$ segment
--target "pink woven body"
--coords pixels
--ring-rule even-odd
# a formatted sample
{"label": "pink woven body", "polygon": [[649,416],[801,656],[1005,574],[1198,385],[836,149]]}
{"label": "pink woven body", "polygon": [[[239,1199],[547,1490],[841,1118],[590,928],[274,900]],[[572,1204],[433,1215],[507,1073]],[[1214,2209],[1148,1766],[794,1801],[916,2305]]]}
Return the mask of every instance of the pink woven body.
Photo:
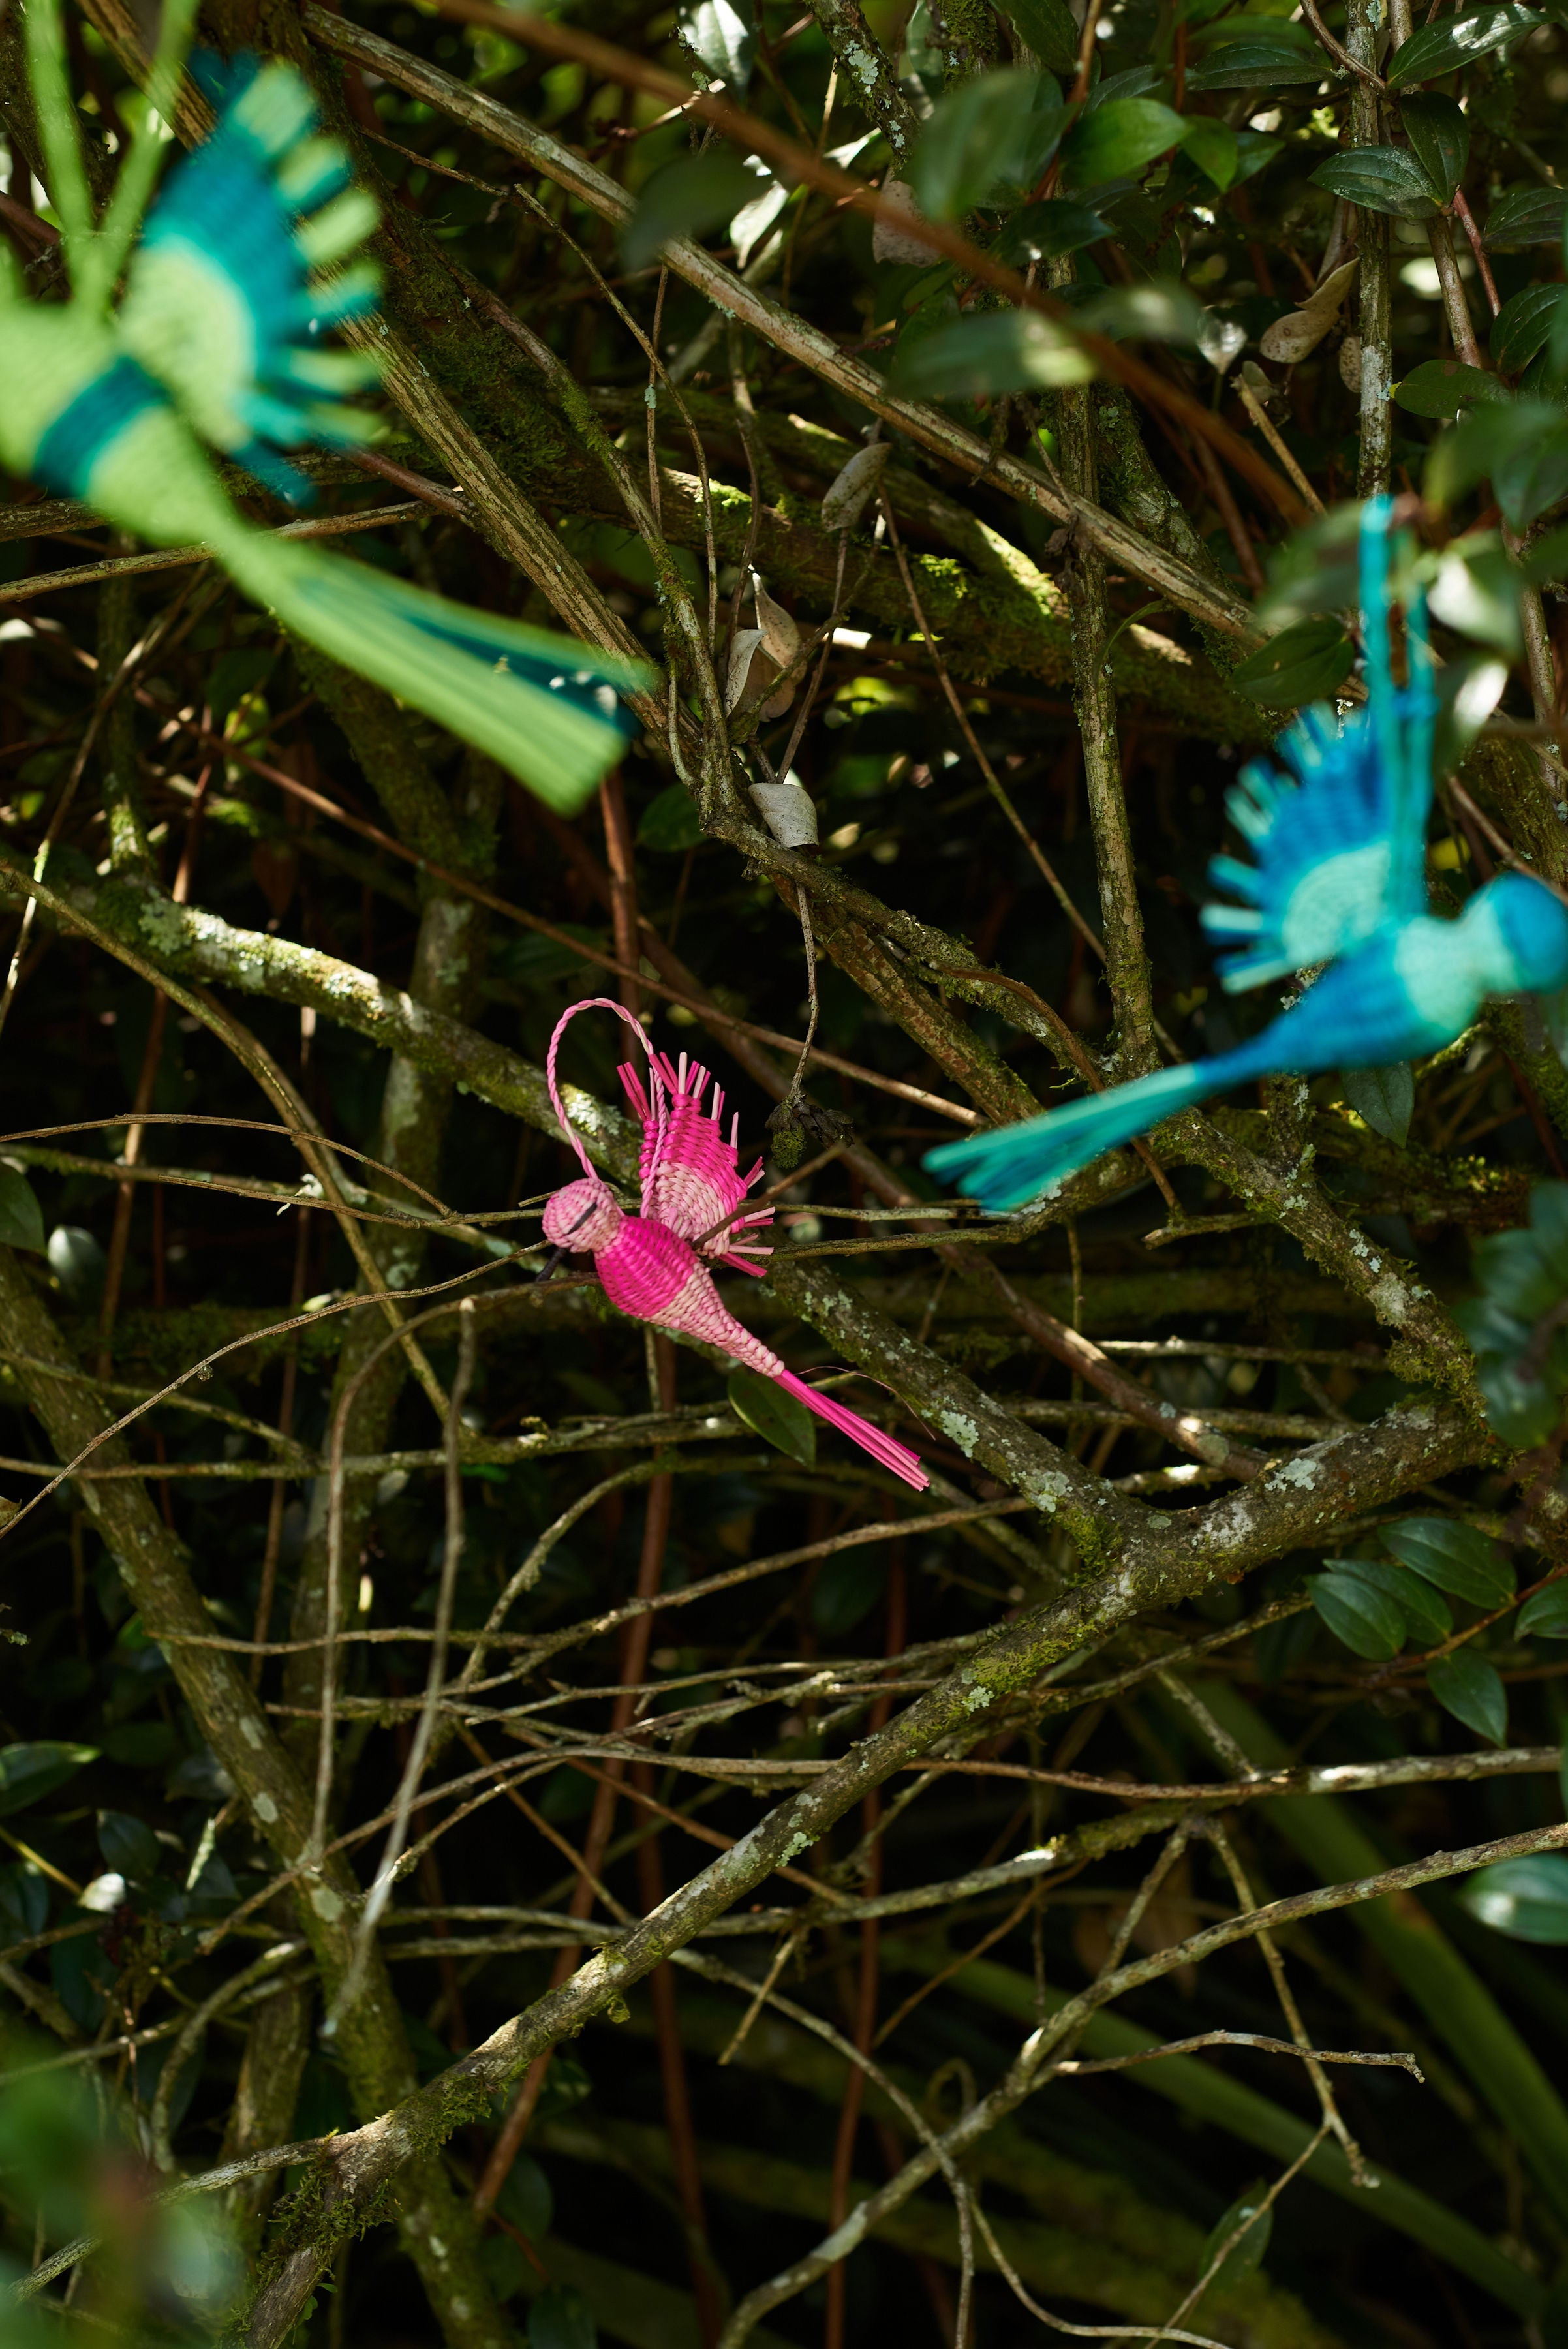
{"label": "pink woven body", "polygon": [[625,1091],[644,1128],[640,1167],[643,1210],[687,1236],[733,1268],[761,1276],[762,1268],[745,1259],[772,1250],[753,1241],[732,1240],[728,1235],[772,1222],[772,1208],[743,1216],[736,1213],[763,1167],[760,1158],[743,1179],[738,1172],[738,1116],[727,1142],[721,1124],[724,1094],[715,1082],[709,1109],[701,1104],[711,1074],[682,1054],[678,1068],[666,1055],[650,1055],[649,1098],[634,1068],[625,1064],[618,1071]]}
{"label": "pink woven body", "polygon": [[[746,1258],[772,1251],[736,1234],[772,1220],[771,1208],[741,1214],[746,1195],[763,1170],[761,1160],[743,1179],[738,1169],[738,1118],[727,1141],[720,1123],[723,1096],[716,1083],[707,1110],[701,1099],[712,1079],[705,1069],[653,1053],[632,1015],[609,999],[594,999],[569,1008],[552,1036],[545,1071],[556,1113],[586,1174],[554,1195],[545,1209],[545,1236],[556,1245],[591,1252],[606,1295],[627,1315],[722,1349],[745,1366],[773,1380],[918,1491],[929,1482],[916,1454],[845,1405],[810,1387],[729,1312],[719,1295],[710,1266],[718,1261],[759,1276],[762,1268]],[[630,1064],[619,1069],[623,1085],[643,1128],[640,1164],[641,1215],[627,1215],[597,1173],[566,1116],[555,1075],[561,1037],[570,1019],[589,1007],[609,1009],[632,1028],[649,1052],[647,1087]]]}

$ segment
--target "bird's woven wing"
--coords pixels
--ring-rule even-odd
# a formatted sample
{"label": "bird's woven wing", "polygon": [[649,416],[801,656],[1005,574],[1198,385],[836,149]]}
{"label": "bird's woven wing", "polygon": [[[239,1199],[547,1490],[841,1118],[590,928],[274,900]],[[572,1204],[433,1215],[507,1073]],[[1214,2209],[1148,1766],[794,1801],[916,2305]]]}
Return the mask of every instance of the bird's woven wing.
{"label": "bird's woven wing", "polygon": [[317,134],[316,102],[302,78],[288,65],[246,58],[226,67],[202,57],[192,66],[222,107],[213,136],[171,172],[147,218],[116,324],[123,348],[169,390],[202,436],[293,503],[304,501],[310,484],[277,450],[308,445],[346,446],[369,437],[369,419],[348,403],[378,373],[372,357],[325,347],[329,329],[374,306],[378,276],[366,261],[320,274],[351,255],[375,224],[379,210],[369,193],[349,184],[348,160],[338,140]]}
{"label": "bird's woven wing", "polygon": [[[740,1213],[748,1192],[763,1169],[760,1159],[743,1179],[738,1169],[738,1116],[727,1139],[722,1125],[723,1094],[706,1070],[682,1054],[677,1065],[666,1055],[651,1055],[647,1092],[636,1070],[624,1064],[618,1071],[629,1101],[644,1129],[640,1169],[642,1215],[673,1230],[710,1259],[760,1275],[762,1268],[748,1259],[772,1251],[741,1234],[772,1221],[773,1210]],[[706,1108],[702,1097],[711,1082],[714,1088]]]}
{"label": "bird's woven wing", "polygon": [[1368,701],[1342,722],[1326,705],[1310,707],[1275,745],[1288,772],[1261,761],[1248,766],[1228,797],[1228,813],[1253,854],[1251,864],[1224,854],[1210,862],[1210,881],[1241,903],[1213,903],[1202,909],[1204,928],[1225,948],[1218,966],[1226,989],[1241,990],[1337,957],[1361,944],[1386,922],[1413,919],[1426,911],[1425,834],[1431,793],[1431,692],[1423,608],[1417,600],[1407,614],[1411,683],[1396,687],[1389,659],[1386,501],[1374,501],[1363,523],[1361,566]]}

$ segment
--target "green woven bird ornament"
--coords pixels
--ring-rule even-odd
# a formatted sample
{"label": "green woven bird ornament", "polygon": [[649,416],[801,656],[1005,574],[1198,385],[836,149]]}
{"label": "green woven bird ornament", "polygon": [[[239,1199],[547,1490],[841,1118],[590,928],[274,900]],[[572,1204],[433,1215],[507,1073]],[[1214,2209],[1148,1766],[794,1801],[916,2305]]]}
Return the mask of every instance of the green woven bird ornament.
{"label": "green woven bird ornament", "polygon": [[[207,452],[216,448],[279,495],[300,503],[310,487],[283,450],[354,445],[373,429],[349,398],[376,378],[375,359],[324,347],[331,328],[374,307],[377,274],[358,253],[379,215],[372,197],[351,182],[341,144],[317,131],[316,103],[299,74],[281,62],[199,60],[193,69],[219,108],[213,135],[171,172],[148,212],[160,151],[160,120],[171,119],[195,0],[168,0],[143,119],[131,139],[108,209],[94,221],[65,65],[58,0],[28,0],[26,28],[30,78],[73,290],[69,302],[44,305],[26,299],[14,258],[0,243],[0,461],[155,543],[208,545],[237,585],[286,626],[495,758],[556,809],[575,811],[622,751],[626,724],[616,690],[648,684],[648,672],[571,641],[431,595],[368,566],[252,526],[229,501]],[[109,306],[123,267],[123,297]]]}

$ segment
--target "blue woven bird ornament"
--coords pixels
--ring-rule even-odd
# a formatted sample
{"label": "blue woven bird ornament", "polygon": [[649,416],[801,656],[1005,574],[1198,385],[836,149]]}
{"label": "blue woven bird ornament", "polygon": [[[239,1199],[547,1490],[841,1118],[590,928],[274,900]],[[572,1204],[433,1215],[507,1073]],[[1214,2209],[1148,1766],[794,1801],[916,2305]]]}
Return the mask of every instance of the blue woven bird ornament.
{"label": "blue woven bird ornament", "polygon": [[[622,751],[626,723],[615,692],[649,683],[648,672],[569,640],[449,602],[357,563],[252,526],[229,501],[207,452],[216,449],[292,503],[310,489],[283,450],[354,446],[374,428],[349,402],[379,372],[374,358],[324,346],[331,329],[374,308],[378,275],[358,252],[379,216],[373,198],[351,182],[341,144],[317,131],[316,104],[301,76],[282,62],[205,63],[204,84],[221,105],[213,135],[170,173],[149,212],[163,119],[171,119],[195,0],[167,0],[144,115],[129,145],[111,201],[94,220],[65,66],[58,0],[28,0],[26,29],[30,78],[73,290],[66,304],[27,300],[10,250],[0,243],[0,461],[153,543],[208,545],[237,585],[287,627],[493,756],[557,810],[575,811]],[[110,306],[123,268],[123,297]]]}
{"label": "blue woven bird ornament", "polygon": [[1408,685],[1396,686],[1390,658],[1388,556],[1390,502],[1370,501],[1361,523],[1360,568],[1368,701],[1343,720],[1326,705],[1308,709],[1275,746],[1290,772],[1256,761],[1228,796],[1229,813],[1255,861],[1217,856],[1209,869],[1213,885],[1241,902],[1207,905],[1202,925],[1224,949],[1218,965],[1224,988],[1236,992],[1326,964],[1292,1004],[1248,1042],[1211,1059],[1168,1069],[1037,1117],[937,1147],[923,1162],[998,1213],[1055,1192],[1071,1174],[1181,1109],[1263,1076],[1385,1067],[1429,1056],[1464,1032],[1487,998],[1529,991],[1552,995],[1568,982],[1568,909],[1542,883],[1514,870],[1499,874],[1471,896],[1457,922],[1430,916],[1425,877],[1425,836],[1432,791],[1434,694],[1423,600],[1417,592],[1407,606]]}

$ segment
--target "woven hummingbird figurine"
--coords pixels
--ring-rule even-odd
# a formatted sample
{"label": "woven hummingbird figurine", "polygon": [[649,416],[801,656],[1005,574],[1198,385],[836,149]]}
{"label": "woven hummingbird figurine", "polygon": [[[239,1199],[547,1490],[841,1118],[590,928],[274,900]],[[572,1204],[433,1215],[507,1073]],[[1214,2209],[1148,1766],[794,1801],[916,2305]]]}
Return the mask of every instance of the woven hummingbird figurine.
{"label": "woven hummingbird figurine", "polygon": [[[310,484],[278,451],[306,445],[349,448],[374,429],[348,399],[378,374],[374,358],[321,347],[329,329],[373,309],[378,276],[357,251],[379,218],[372,197],[352,185],[340,143],[316,132],[317,107],[301,76],[282,62],[199,60],[192,69],[221,106],[213,135],[170,173],[131,251],[157,170],[161,119],[171,119],[196,0],[167,0],[148,97],[105,212],[95,222],[64,59],[59,0],[27,0],[26,26],[30,80],[73,292],[65,304],[29,301],[10,248],[0,244],[0,461],[156,544],[205,543],[238,585],[290,629],[493,756],[553,806],[570,812],[582,803],[625,746],[615,690],[647,682],[647,673],[571,641],[431,595],[369,566],[253,527],[229,501],[207,451],[215,449],[294,503]],[[124,297],[109,306],[123,267]]]}
{"label": "woven hummingbird figurine", "polygon": [[1386,1067],[1428,1056],[1460,1036],[1489,996],[1555,992],[1568,983],[1568,909],[1541,881],[1507,870],[1475,893],[1456,922],[1431,917],[1425,878],[1425,836],[1432,790],[1434,697],[1423,600],[1417,590],[1407,607],[1409,683],[1397,687],[1390,659],[1388,554],[1391,502],[1376,498],[1364,509],[1360,542],[1360,583],[1368,701],[1342,721],[1327,706],[1307,709],[1275,746],[1291,773],[1253,762],[1227,798],[1230,815],[1257,861],[1216,856],[1210,880],[1244,902],[1205,906],[1203,926],[1228,949],[1218,965],[1225,989],[1238,992],[1324,963],[1328,967],[1262,1032],[1231,1051],[1195,1063],[1169,1068],[1035,1118],[942,1145],[926,1154],[926,1166],[961,1184],[993,1213],[1054,1193],[1070,1174],[1179,1110],[1262,1076]]}
{"label": "woven hummingbird figurine", "polygon": [[[610,1301],[627,1316],[722,1348],[740,1363],[769,1378],[916,1490],[927,1488],[928,1475],[915,1454],[850,1409],[805,1382],[725,1309],[712,1270],[719,1264],[761,1277],[762,1267],[750,1259],[772,1251],[744,1234],[773,1222],[772,1208],[742,1213],[747,1194],[763,1169],[761,1159],[743,1178],[738,1165],[738,1117],[727,1140],[721,1123],[723,1096],[717,1084],[704,1107],[711,1073],[681,1055],[679,1064],[653,1051],[639,1023],[613,999],[585,999],[563,1014],[551,1039],[545,1071],[555,1112],[585,1172],[549,1198],[543,1217],[544,1235],[556,1251],[591,1252],[599,1281]],[[642,1131],[639,1214],[627,1214],[592,1164],[562,1104],[556,1074],[559,1047],[567,1026],[580,1012],[595,1009],[612,1011],[631,1029],[649,1058],[646,1090],[635,1067],[624,1063],[618,1071]]]}

